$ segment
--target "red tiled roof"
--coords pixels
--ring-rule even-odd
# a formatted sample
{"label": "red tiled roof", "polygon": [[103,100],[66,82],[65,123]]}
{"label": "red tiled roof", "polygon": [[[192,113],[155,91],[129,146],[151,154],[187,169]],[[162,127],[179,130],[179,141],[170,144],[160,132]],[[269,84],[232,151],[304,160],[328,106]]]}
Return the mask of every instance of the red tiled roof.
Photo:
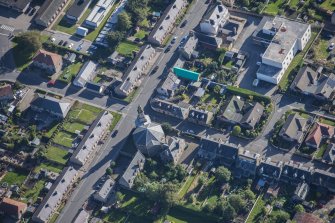
{"label": "red tiled roof", "polygon": [[308,143],[316,145],[318,148],[320,144],[323,137],[330,137],[334,135],[334,128],[335,127],[320,123],[316,123],[312,128],[311,132],[310,133],[307,137],[306,139],[306,143]]}
{"label": "red tiled roof", "polygon": [[22,214],[26,211],[27,207],[27,204],[21,202],[8,198],[5,197],[0,204],[0,212],[2,212],[7,215],[11,215],[16,217],[19,218],[21,214]]}
{"label": "red tiled roof", "polygon": [[11,85],[5,85],[1,87],[0,88],[0,97],[5,97],[3,96],[11,95],[13,94],[12,90]]}
{"label": "red tiled roof", "polygon": [[51,66],[58,67],[62,59],[62,57],[60,55],[50,52],[43,50],[39,50],[38,52],[33,59],[34,62],[37,62],[45,64],[49,66]]}
{"label": "red tiled roof", "polygon": [[321,219],[314,215],[309,213],[298,213],[294,215],[293,221],[295,221],[297,223],[323,223],[323,221]]}

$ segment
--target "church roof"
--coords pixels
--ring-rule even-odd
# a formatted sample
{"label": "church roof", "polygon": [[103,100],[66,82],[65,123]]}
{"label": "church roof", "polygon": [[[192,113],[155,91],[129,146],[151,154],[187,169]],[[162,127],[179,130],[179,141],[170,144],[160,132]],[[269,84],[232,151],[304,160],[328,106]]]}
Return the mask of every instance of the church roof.
{"label": "church roof", "polygon": [[165,137],[164,132],[161,126],[162,125],[160,125],[153,123],[149,123],[146,125],[144,125],[137,127],[133,134],[134,141],[135,145],[142,146],[146,146],[144,147],[149,148],[153,146],[158,146],[165,142]]}

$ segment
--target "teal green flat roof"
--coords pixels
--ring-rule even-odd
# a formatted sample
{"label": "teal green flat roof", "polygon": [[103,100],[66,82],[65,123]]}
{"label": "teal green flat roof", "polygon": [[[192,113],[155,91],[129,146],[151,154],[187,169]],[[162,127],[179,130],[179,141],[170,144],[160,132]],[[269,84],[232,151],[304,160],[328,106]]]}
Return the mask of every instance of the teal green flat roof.
{"label": "teal green flat roof", "polygon": [[174,74],[178,77],[183,78],[194,81],[199,81],[200,73],[199,73],[185,69],[177,67],[174,67],[173,70]]}

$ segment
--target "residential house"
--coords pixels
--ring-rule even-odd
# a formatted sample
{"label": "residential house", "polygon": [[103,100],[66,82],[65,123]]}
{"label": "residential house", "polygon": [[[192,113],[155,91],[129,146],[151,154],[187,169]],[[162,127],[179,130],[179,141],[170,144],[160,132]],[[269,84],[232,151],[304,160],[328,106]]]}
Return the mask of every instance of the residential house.
{"label": "residential house", "polygon": [[303,118],[299,115],[296,113],[292,114],[290,114],[287,119],[280,131],[279,134],[284,140],[291,142],[297,143],[301,143],[303,139],[304,134],[307,126],[307,119]]}
{"label": "residential house", "polygon": [[2,102],[6,102],[10,100],[13,100],[14,98],[14,97],[11,85],[5,84],[7,85],[0,86],[0,103]]}
{"label": "residential house", "polygon": [[211,36],[201,33],[197,33],[195,34],[198,39],[198,42],[200,46],[206,49],[211,50],[215,50],[221,47],[223,43],[223,39],[216,36]]}
{"label": "residential house", "polygon": [[334,136],[334,130],[335,128],[332,126],[316,122],[312,127],[305,141],[306,145],[316,149],[320,146],[322,141],[328,139],[333,138]]}
{"label": "residential house", "polygon": [[58,15],[62,10],[68,1],[69,0],[45,0],[42,5],[37,12],[34,20],[36,24],[40,25],[46,28],[50,26],[55,19],[56,19]]}
{"label": "residential house", "polygon": [[30,106],[32,110],[40,113],[42,112],[46,112],[58,118],[65,118],[67,114],[71,107],[71,103],[63,99],[57,99],[53,97],[48,96],[44,96],[37,94],[31,103]]}
{"label": "residential house", "polygon": [[301,202],[305,200],[307,195],[309,191],[309,184],[308,184],[304,182],[300,183],[297,186],[293,196],[292,199],[295,201]]}
{"label": "residential house", "polygon": [[121,96],[125,97],[129,95],[134,89],[134,88],[139,86],[140,85],[142,80],[141,81],[142,76],[146,74],[149,65],[154,63],[153,59],[155,56],[156,52],[154,48],[150,45],[144,45],[131,64],[123,76],[123,80],[122,84],[118,86],[115,90],[115,93]]}
{"label": "residential house", "polygon": [[283,163],[280,161],[272,161],[271,158],[267,158],[266,160],[261,161],[261,162],[258,169],[258,175],[265,179],[270,183],[271,183],[275,181],[279,181],[280,176],[282,171]]}
{"label": "residential house", "polygon": [[109,12],[112,8],[115,2],[115,0],[99,0],[94,7],[88,16],[85,20],[84,24],[90,28],[96,29],[104,20],[105,16],[107,16]]}
{"label": "residential house", "polygon": [[89,221],[88,222],[90,214],[86,211],[83,209],[81,209],[79,213],[76,217],[74,221],[72,222],[75,223],[88,223]]}
{"label": "residential house", "polygon": [[217,161],[222,164],[226,166],[231,167],[235,162],[237,158],[238,154],[238,147],[232,144],[223,143],[207,138],[202,138],[200,142],[198,153],[198,156],[203,159]]}
{"label": "residential house", "polygon": [[293,91],[299,92],[305,95],[310,95],[316,98],[317,99],[323,100],[327,100],[332,101],[335,97],[335,76],[334,74],[330,74],[329,76],[324,75],[308,66],[303,66],[299,71],[297,75],[292,83],[290,87]]}
{"label": "residential house", "polygon": [[168,98],[173,97],[180,84],[180,80],[174,73],[170,72],[167,77],[164,81],[162,85],[156,89],[157,93]]}
{"label": "residential house", "polygon": [[189,109],[190,105],[185,103],[181,102],[177,104],[172,103],[168,101],[157,98],[153,98],[150,102],[151,107],[154,111],[165,114],[170,116],[175,117],[182,120],[186,119],[188,117]]}
{"label": "residential house", "polygon": [[137,151],[135,155],[131,161],[129,165],[122,176],[119,180],[119,184],[124,187],[128,189],[131,189],[134,183],[134,181],[138,173],[143,169],[145,161],[145,158],[140,151]]}
{"label": "residential house", "polygon": [[84,165],[92,153],[96,148],[96,147],[109,129],[110,124],[112,123],[113,117],[109,112],[105,111],[99,114],[99,115],[90,127],[71,157],[70,160],[73,163],[79,165]]}
{"label": "residential house", "polygon": [[13,0],[0,0],[0,5],[14,10],[20,12],[25,12],[28,8],[31,2],[31,0],[19,0],[21,1]]}
{"label": "residential house", "polygon": [[264,106],[257,102],[254,104],[248,103],[243,100],[240,96],[233,96],[226,106],[223,109],[217,117],[218,121],[225,123],[228,123],[234,125],[238,124],[247,129],[254,129],[256,125],[262,117],[264,109]]}
{"label": "residential house", "polygon": [[239,149],[238,158],[237,156],[236,164],[237,172],[237,176],[245,177],[248,178],[256,176],[257,172],[257,169],[260,164],[261,158],[260,154],[256,153],[251,153],[250,151],[242,149]]}
{"label": "residential house", "polygon": [[197,108],[191,108],[189,112],[187,120],[194,123],[202,125],[210,125],[213,118],[213,113],[209,111],[196,109]]}
{"label": "residential house", "polygon": [[262,62],[256,74],[258,79],[274,84],[278,84],[283,76],[294,57],[298,52],[303,50],[311,37],[311,25],[287,19],[286,18],[277,16],[276,18],[264,17],[255,31],[253,37],[254,42],[266,47],[265,51],[262,55]]}
{"label": "residential house", "polygon": [[68,10],[67,9],[66,15],[66,19],[67,17],[68,21],[75,24],[76,23],[80,20],[81,17],[88,8],[91,3],[91,0],[75,0]]}
{"label": "residential house", "polygon": [[174,25],[178,17],[179,17],[183,10],[182,9],[186,7],[187,3],[187,1],[183,0],[175,0],[167,7],[160,19],[155,26],[148,37],[148,41],[153,44],[156,45],[161,45],[174,27]]}
{"label": "residential house", "polygon": [[323,160],[331,164],[334,164],[335,158],[335,144],[333,143],[331,143],[328,145],[323,157]]}
{"label": "residential house", "polygon": [[281,177],[280,179],[285,182],[288,183],[295,185],[297,185],[300,183],[306,182],[309,183],[312,181],[312,176],[314,169],[311,167],[304,166],[302,163],[296,163],[292,161],[289,162],[284,164],[282,172]]}
{"label": "residential house", "polygon": [[229,17],[229,13],[227,8],[223,5],[219,3],[220,4],[215,4],[211,9],[210,7],[208,11],[205,15],[200,23],[200,27],[201,31],[202,32],[208,35],[217,35],[220,30],[227,21],[228,21]]}
{"label": "residential house", "polygon": [[318,217],[311,213],[301,212],[303,213],[297,212],[294,216],[292,220],[292,222],[299,223],[324,223],[324,221]]}
{"label": "residential house", "polygon": [[20,220],[23,214],[26,212],[27,208],[27,204],[21,202],[5,197],[4,197],[1,202],[0,205],[0,214],[4,216],[9,216],[16,220]]}
{"label": "residential house", "polygon": [[94,195],[94,199],[103,203],[107,203],[108,199],[110,198],[113,193],[115,193],[115,182],[112,178],[108,178],[104,183],[100,189],[96,191]]}
{"label": "residential house", "polygon": [[90,81],[91,82],[87,82],[86,85],[86,89],[99,94],[103,94],[105,89],[105,86],[101,84]]}
{"label": "residential house", "polygon": [[198,42],[198,38],[194,35],[189,35],[189,36],[185,42],[179,47],[179,50],[182,56],[187,60],[191,60],[193,58],[197,58],[198,53],[195,50],[197,46]]}
{"label": "residential house", "polygon": [[315,170],[312,177],[312,183],[317,186],[325,188],[332,192],[335,192],[335,173],[333,168],[325,170],[321,169],[315,169]]}
{"label": "residential house", "polygon": [[44,70],[48,73],[51,74],[60,72],[62,68],[63,63],[62,58],[61,56],[55,53],[50,52],[40,49],[32,60],[33,62],[32,64],[37,67]]}
{"label": "residential house", "polygon": [[69,167],[65,167],[60,175],[57,179],[53,184],[53,185],[47,194],[44,198],[41,204],[40,204],[32,217],[33,222],[44,223],[49,222],[53,214],[56,212],[64,197],[74,182],[77,176],[78,172],[76,169],[71,166],[67,166]]}
{"label": "residential house", "polygon": [[96,75],[95,71],[97,66],[97,64],[92,61],[87,61],[81,68],[79,72],[73,82],[74,85],[80,87],[85,87],[87,82],[92,81]]}
{"label": "residential house", "polygon": [[160,153],[160,157],[163,162],[172,162],[173,164],[177,164],[181,157],[186,147],[186,143],[184,139],[179,138],[175,137],[170,137],[166,139],[167,143],[165,145],[164,143],[164,148],[163,152]]}

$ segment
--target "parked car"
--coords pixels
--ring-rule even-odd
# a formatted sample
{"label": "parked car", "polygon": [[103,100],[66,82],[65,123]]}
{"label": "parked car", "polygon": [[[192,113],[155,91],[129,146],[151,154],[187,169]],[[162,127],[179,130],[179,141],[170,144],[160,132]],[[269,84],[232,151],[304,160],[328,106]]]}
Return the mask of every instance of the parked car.
{"label": "parked car", "polygon": [[152,74],[156,73],[159,67],[160,66],[155,66],[152,71],[151,74]]}
{"label": "parked car", "polygon": [[68,45],[68,41],[65,41],[63,44],[63,46],[67,46]]}
{"label": "parked car", "polygon": [[113,138],[117,135],[118,131],[119,130],[115,130],[112,134],[111,137],[112,135],[112,139]]}
{"label": "parked car", "polygon": [[69,50],[70,49],[72,48],[74,44],[72,43],[71,42],[68,46]]}
{"label": "parked car", "polygon": [[186,20],[185,20],[181,23],[180,27],[182,28],[186,26],[184,25],[186,25],[188,21]]}
{"label": "parked car", "polygon": [[57,44],[59,45],[63,45],[64,41],[63,40],[59,40],[61,41]]}
{"label": "parked car", "polygon": [[172,46],[173,45],[169,45],[166,49],[165,52],[169,52],[171,50]]}
{"label": "parked car", "polygon": [[51,42],[55,42],[57,40],[53,37],[50,38]]}
{"label": "parked car", "polygon": [[36,11],[36,8],[33,8],[29,14],[29,16],[33,16]]}
{"label": "parked car", "polygon": [[329,46],[328,48],[329,50],[333,50],[335,47],[335,43],[332,42]]}
{"label": "parked car", "polygon": [[171,42],[173,44],[176,42],[177,38],[177,36],[174,36]]}

